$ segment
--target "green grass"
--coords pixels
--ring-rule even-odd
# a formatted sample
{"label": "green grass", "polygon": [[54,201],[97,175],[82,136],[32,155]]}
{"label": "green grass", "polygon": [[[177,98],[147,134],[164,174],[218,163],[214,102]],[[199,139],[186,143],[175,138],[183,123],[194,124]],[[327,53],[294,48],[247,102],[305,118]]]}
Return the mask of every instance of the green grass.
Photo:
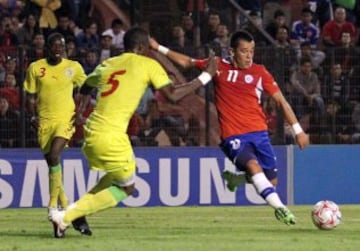
{"label": "green grass", "polygon": [[275,220],[272,209],[266,206],[228,207],[171,207],[135,208],[116,208],[88,217],[94,235],[90,237],[82,236],[71,228],[67,230],[65,239],[53,239],[52,234],[52,227],[46,219],[46,209],[0,209],[0,251],[39,250],[53,251],[62,250],[104,251],[119,250],[153,251],[157,250],[172,251],[219,251],[226,250],[277,251],[281,250],[328,251],[360,250],[360,206],[350,205],[340,205],[343,216],[343,224],[331,231],[318,230],[313,225],[309,216],[312,206],[291,206],[290,208],[298,218],[298,223],[294,226],[287,226]]}

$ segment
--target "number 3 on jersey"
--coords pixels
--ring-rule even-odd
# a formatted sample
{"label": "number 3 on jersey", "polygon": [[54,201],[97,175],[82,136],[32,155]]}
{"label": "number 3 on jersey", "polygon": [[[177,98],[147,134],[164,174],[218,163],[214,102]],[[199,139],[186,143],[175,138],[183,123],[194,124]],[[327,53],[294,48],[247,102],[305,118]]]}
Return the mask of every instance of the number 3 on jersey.
{"label": "number 3 on jersey", "polygon": [[121,70],[119,71],[113,72],[110,76],[106,84],[111,85],[110,89],[101,93],[101,96],[104,97],[108,96],[114,92],[115,92],[119,85],[119,81],[115,78],[117,75],[121,75],[126,73],[126,71],[125,70]]}

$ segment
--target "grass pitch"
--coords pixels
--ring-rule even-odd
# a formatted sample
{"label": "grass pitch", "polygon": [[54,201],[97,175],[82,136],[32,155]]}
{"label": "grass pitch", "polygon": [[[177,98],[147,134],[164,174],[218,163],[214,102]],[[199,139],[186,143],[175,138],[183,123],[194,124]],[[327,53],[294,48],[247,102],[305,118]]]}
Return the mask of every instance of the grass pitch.
{"label": "grass pitch", "polygon": [[46,209],[0,209],[0,251],[42,250],[51,251],[65,250],[100,251],[124,250],[149,251],[220,251],[224,250],[279,251],[283,250],[326,251],[360,250],[360,205],[339,205],[343,215],[343,222],[338,228],[328,231],[315,229],[310,217],[311,205],[308,206],[291,206],[290,208],[298,218],[298,223],[294,226],[287,226],[276,220],[272,209],[266,206],[226,207],[164,207],[142,208],[116,208],[88,217],[88,221],[93,231],[93,236],[89,237],[81,235],[71,228],[67,230],[65,239],[53,239],[52,234],[52,227],[46,219],[47,214]]}

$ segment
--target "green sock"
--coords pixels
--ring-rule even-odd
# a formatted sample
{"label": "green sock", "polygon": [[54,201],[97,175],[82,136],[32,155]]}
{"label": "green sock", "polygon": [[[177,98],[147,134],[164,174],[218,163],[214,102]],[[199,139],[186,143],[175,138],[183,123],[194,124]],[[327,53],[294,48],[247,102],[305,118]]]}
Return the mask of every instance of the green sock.
{"label": "green sock", "polygon": [[128,197],[127,193],[122,189],[116,186],[110,186],[110,187],[90,196],[89,193],[81,198],[66,210],[66,213],[64,218],[64,222],[68,224],[79,217],[89,215],[115,206],[121,201]]}

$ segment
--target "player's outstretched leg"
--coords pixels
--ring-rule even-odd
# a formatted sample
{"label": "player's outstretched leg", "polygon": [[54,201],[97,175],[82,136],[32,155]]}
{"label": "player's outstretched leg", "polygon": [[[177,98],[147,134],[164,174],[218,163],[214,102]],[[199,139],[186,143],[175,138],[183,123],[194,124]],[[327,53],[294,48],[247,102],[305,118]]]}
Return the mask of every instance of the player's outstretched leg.
{"label": "player's outstretched leg", "polygon": [[80,217],[72,221],[72,226],[73,224],[74,229],[78,231],[83,235],[91,236],[92,235],[92,231],[91,231],[89,226],[86,220],[85,216],[81,217]]}
{"label": "player's outstretched leg", "polygon": [[275,215],[276,219],[280,221],[281,222],[285,223],[287,225],[295,225],[296,223],[296,218],[290,210],[286,207],[280,207],[275,209]]}
{"label": "player's outstretched leg", "polygon": [[51,212],[51,220],[53,224],[54,228],[54,237],[57,238],[64,238],[65,236],[65,231],[68,226],[68,225],[64,223],[63,219],[65,215],[65,211],[61,210],[54,210],[52,211]]}
{"label": "player's outstretched leg", "polygon": [[236,174],[229,171],[224,171],[222,174],[223,179],[227,181],[227,188],[231,191],[233,192],[236,191],[237,187],[238,186],[242,184],[246,183],[246,175],[244,174]]}

